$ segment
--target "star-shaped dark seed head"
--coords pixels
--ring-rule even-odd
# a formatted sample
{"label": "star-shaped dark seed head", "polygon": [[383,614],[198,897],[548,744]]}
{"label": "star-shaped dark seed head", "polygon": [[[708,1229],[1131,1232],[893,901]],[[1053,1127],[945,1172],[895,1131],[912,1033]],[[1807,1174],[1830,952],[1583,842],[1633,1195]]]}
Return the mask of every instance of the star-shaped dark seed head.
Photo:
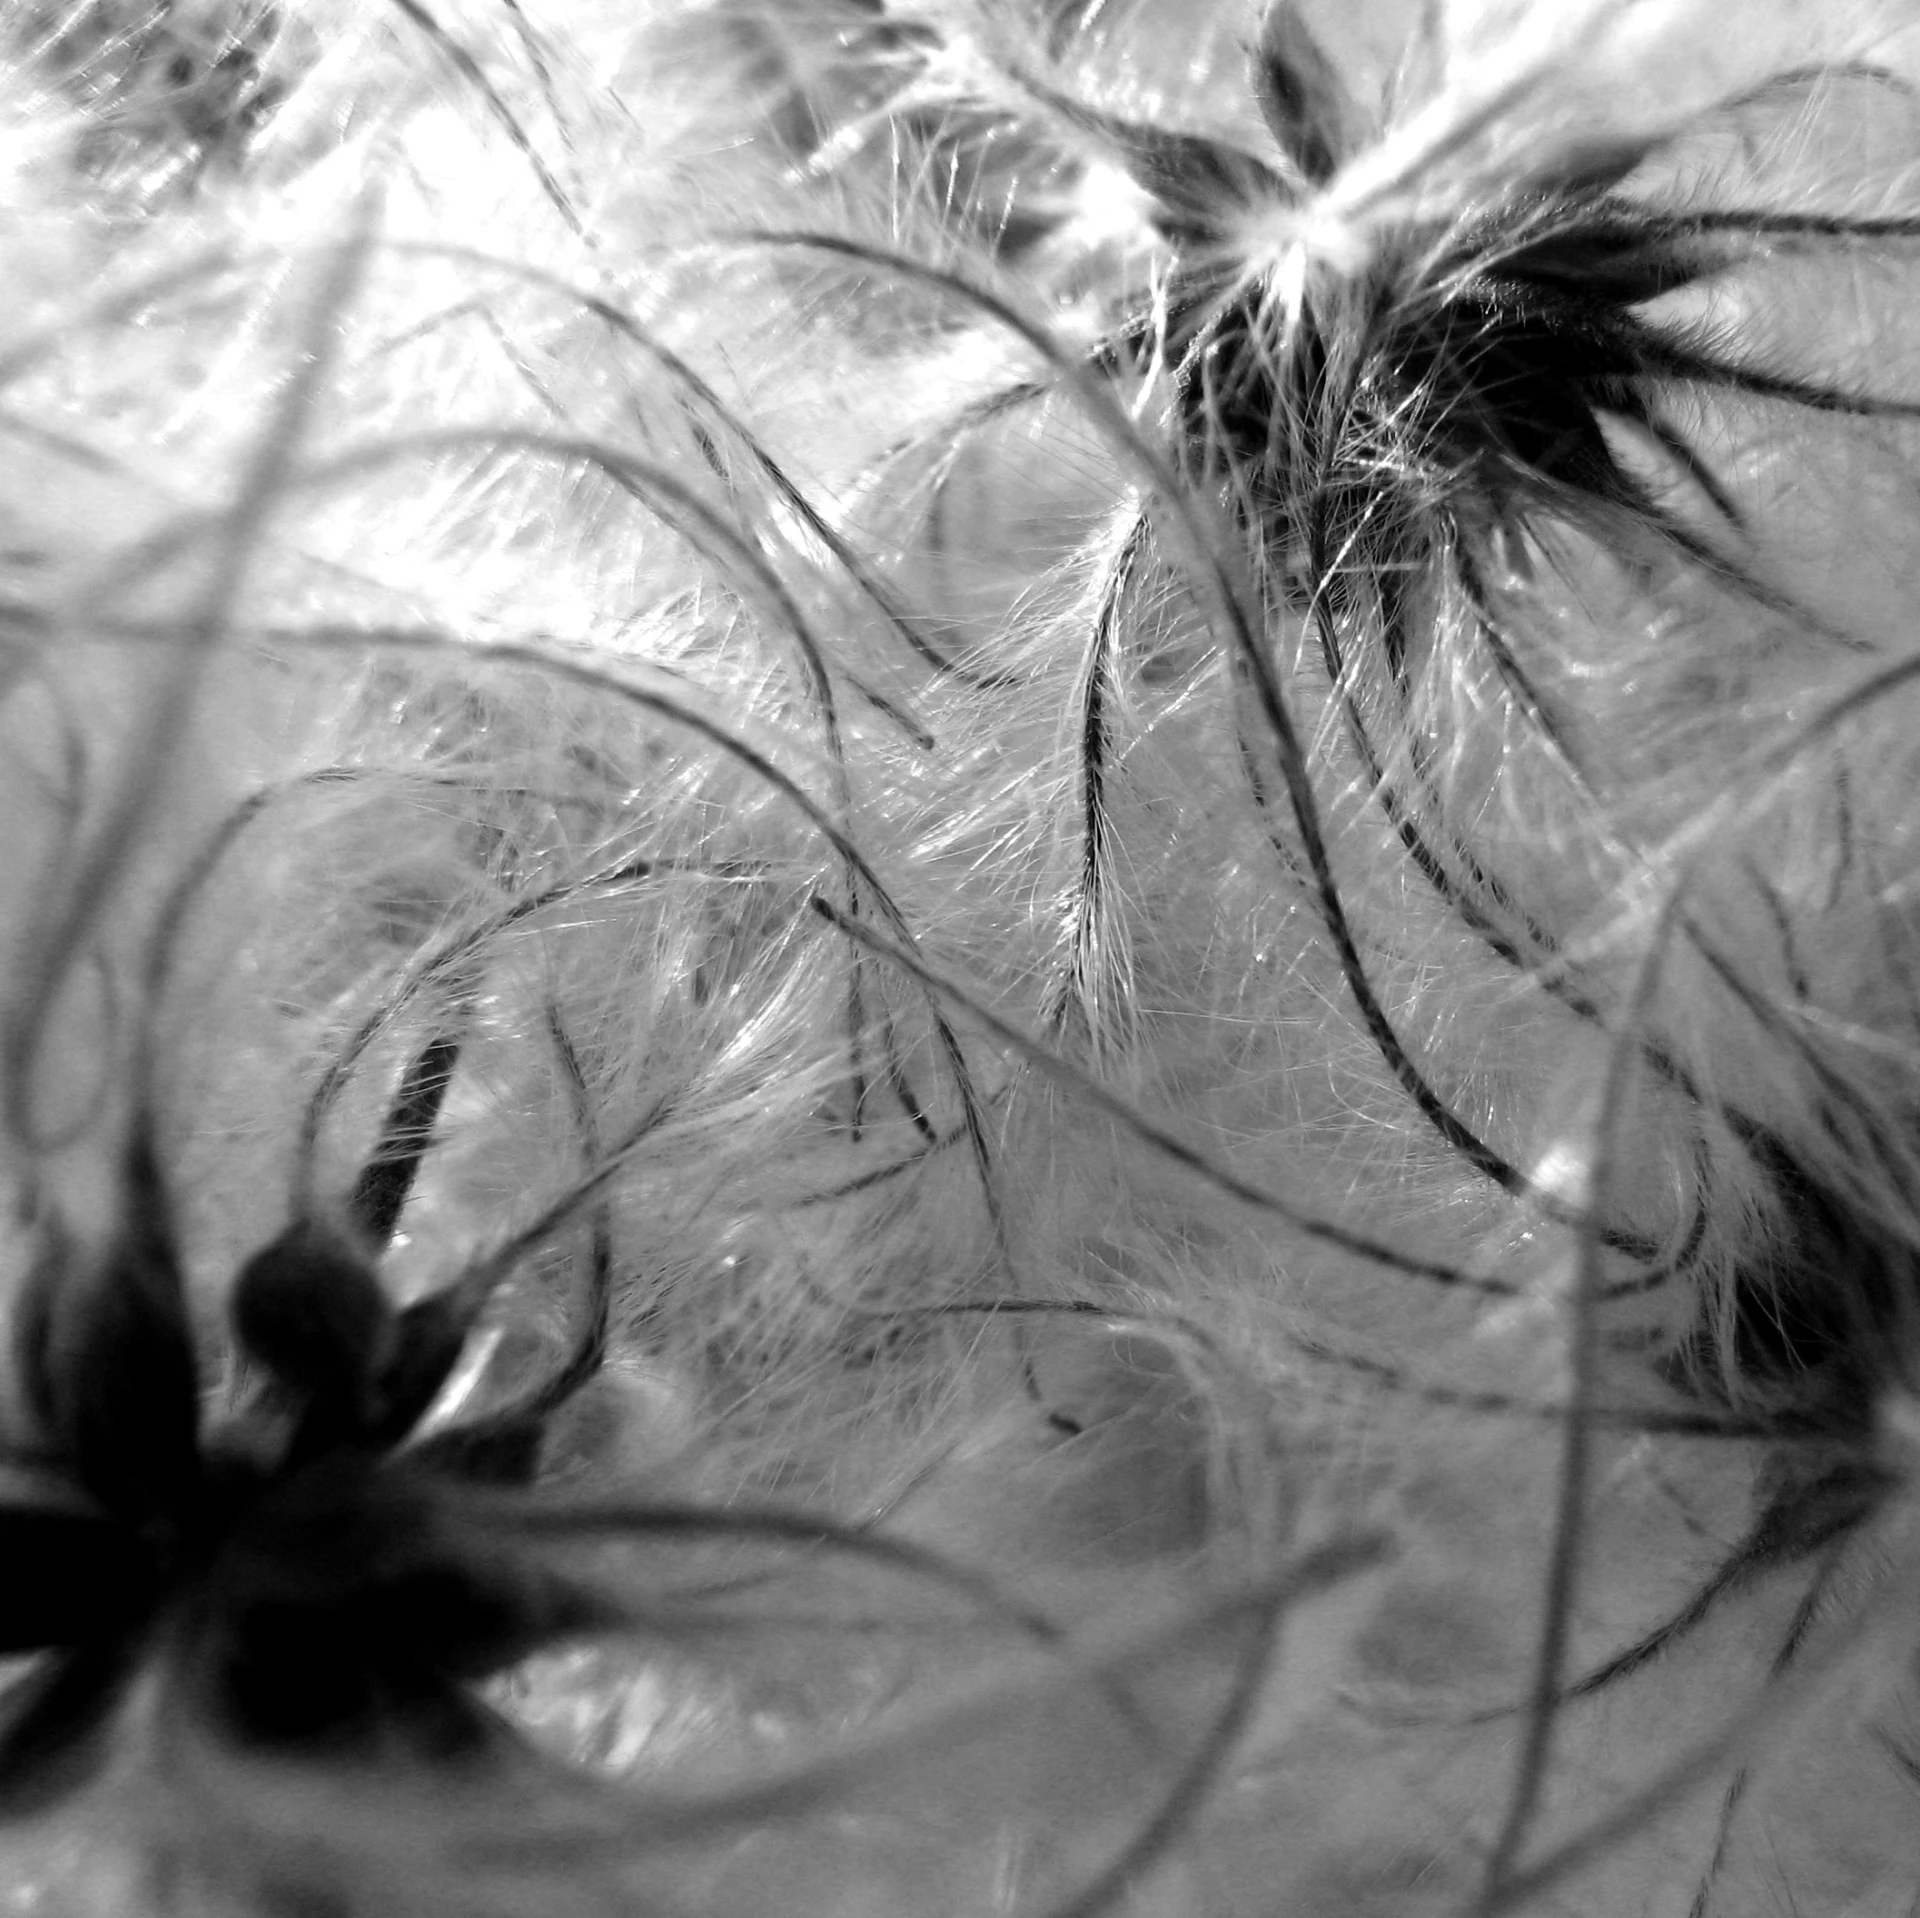
{"label": "star-shaped dark seed head", "polygon": [[[398,1310],[350,1232],[300,1220],[245,1262],[230,1298],[232,1334],[256,1381],[238,1416],[202,1436],[198,1370],[177,1267],[153,1221],[94,1262],[54,1229],[19,1304],[14,1355],[36,1439],[32,1463],[0,1476],[1,1653],[49,1653],[42,1669],[14,1692],[0,1736],[0,1808],[27,1809],[91,1776],[108,1742],[104,1731],[133,1673],[159,1659],[197,1710],[239,1744],[331,1749],[376,1743],[440,1757],[486,1744],[495,1732],[465,1685],[526,1655],[554,1634],[605,1622],[605,1607],[491,1536],[460,1500],[475,1467],[458,1445],[405,1447],[460,1356],[473,1309],[454,1292]],[[498,1447],[475,1453],[490,1473]]]}

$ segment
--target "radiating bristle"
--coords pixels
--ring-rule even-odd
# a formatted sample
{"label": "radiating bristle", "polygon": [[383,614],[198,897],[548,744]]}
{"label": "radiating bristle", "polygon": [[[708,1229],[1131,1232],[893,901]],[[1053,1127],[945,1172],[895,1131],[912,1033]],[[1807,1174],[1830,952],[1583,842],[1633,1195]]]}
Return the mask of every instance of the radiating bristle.
{"label": "radiating bristle", "polygon": [[0,813],[1,1546],[0,1881],[31,1912],[966,1918],[1493,1918],[1502,1913],[1889,1916],[1913,1904],[1915,1399],[1920,1263],[1914,584],[1920,31],[1909,0],[1851,7],[1142,0],[37,0],[0,18]]}

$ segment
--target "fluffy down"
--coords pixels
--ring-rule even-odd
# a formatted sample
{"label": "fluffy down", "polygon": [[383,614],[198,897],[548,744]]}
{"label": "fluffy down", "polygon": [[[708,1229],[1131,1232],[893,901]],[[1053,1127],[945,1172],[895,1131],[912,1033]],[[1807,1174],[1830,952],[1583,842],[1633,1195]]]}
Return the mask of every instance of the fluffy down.
{"label": "fluffy down", "polygon": [[723,1918],[1901,1917],[1920,1907],[1920,948],[1920,653],[1912,628],[1920,489],[1920,19],[1908,5],[1286,0],[29,0],[0,22],[0,737],[0,1296],[0,1867],[21,1912]]}

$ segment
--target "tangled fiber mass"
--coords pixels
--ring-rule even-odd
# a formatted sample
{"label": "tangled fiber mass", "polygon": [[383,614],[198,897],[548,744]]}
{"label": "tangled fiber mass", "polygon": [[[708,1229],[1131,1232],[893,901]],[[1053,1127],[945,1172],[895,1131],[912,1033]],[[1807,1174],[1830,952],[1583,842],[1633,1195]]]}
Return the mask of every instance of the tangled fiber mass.
{"label": "tangled fiber mass", "polygon": [[1920,502],[1920,20],[1908,5],[1505,0],[21,0],[0,19],[0,739],[0,1171],[0,1861],[9,1911],[64,1916],[954,1918],[1911,1918],[1920,1873],[1920,647],[1911,644]]}

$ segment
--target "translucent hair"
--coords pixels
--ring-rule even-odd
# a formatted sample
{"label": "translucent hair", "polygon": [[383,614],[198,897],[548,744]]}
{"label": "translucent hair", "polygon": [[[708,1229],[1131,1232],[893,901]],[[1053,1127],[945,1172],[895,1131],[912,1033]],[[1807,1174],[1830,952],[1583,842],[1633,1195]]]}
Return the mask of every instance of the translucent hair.
{"label": "translucent hair", "polygon": [[1920,1880],[1914,1461],[1920,1197],[1915,511],[1920,43],[1909,8],[1536,0],[1407,8],[1174,0],[30,0],[0,23],[0,434],[1,981],[0,1870],[31,1913],[1116,1917],[1908,1913]]}

